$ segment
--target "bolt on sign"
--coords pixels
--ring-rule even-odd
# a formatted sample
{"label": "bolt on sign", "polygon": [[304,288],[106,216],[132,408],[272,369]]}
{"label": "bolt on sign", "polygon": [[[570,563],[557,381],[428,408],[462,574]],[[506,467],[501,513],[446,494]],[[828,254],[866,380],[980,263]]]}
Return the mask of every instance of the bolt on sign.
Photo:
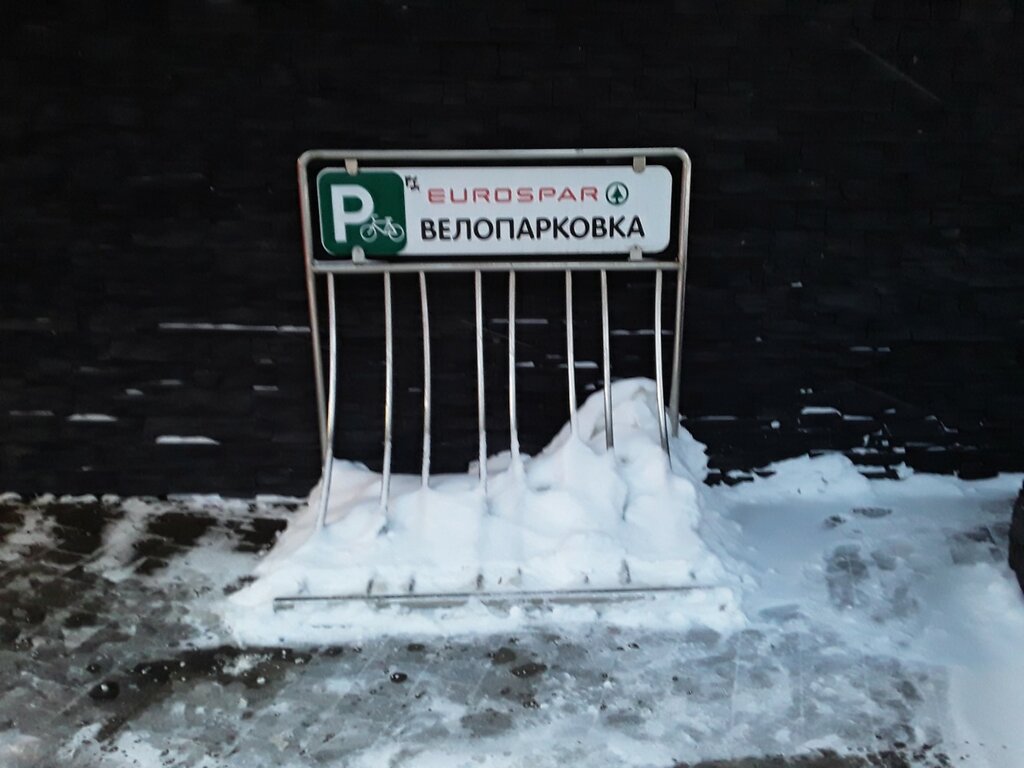
{"label": "bolt on sign", "polygon": [[[337,404],[337,332],[334,278],[355,273],[383,275],[385,366],[383,468],[379,501],[386,511],[389,501],[394,368],[393,339],[392,274],[415,273],[419,278],[423,348],[423,437],[421,483],[430,485],[431,370],[428,281],[452,273],[474,273],[480,485],[486,494],[487,480],[483,330],[482,272],[502,272],[508,274],[508,397],[512,460],[519,463],[516,384],[516,275],[520,272],[547,272],[564,277],[567,379],[565,383],[570,424],[575,431],[576,400],[572,276],[579,271],[600,274],[606,447],[613,451],[608,271],[650,272],[654,279],[652,325],[662,447],[669,453],[668,433],[677,434],[690,177],[690,160],[684,151],[672,148],[638,149],[447,151],[309,151],[298,158],[299,189],[324,471],[318,525],[324,526],[329,493]],[[675,321],[670,334],[672,355],[668,415],[664,404],[662,309],[663,275],[675,276]],[[317,280],[326,282],[329,347],[328,372],[325,378],[320,337]]]}

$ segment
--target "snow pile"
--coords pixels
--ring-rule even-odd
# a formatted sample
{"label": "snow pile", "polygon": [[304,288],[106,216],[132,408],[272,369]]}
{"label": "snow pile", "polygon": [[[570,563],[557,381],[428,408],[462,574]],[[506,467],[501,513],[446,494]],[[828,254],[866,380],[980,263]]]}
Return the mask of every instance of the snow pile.
{"label": "snow pile", "polygon": [[[380,475],[352,462],[335,461],[326,527],[316,531],[319,486],[256,571],[257,581],[232,596],[227,621],[242,640],[288,635],[295,618],[268,611],[276,597],[453,592],[586,589],[656,586],[711,587],[710,594],[694,592],[687,597],[687,624],[704,619],[725,628],[743,620],[729,589],[721,589],[736,579],[704,541],[715,533],[702,518],[702,483],[707,471],[704,447],[685,432],[671,441],[671,464],[660,447],[654,382],[634,378],[613,384],[615,453],[605,451],[603,394],[592,395],[577,413],[578,436],[566,425],[540,455],[517,462],[507,453],[491,458],[488,464],[489,481],[486,496],[481,492],[474,467],[464,474],[433,477],[427,489],[416,476],[393,476],[388,511],[379,504]],[[429,627],[404,621],[384,631],[429,631]],[[478,618],[465,624],[471,630],[496,628]],[[664,606],[657,612],[664,621],[680,616]]]}
{"label": "snow pile", "polygon": [[[756,625],[778,622],[789,630],[809,629],[812,635],[828,633],[834,646],[921,667],[943,685],[942,700],[922,701],[920,693],[911,693],[909,704],[921,707],[916,719],[934,718],[941,726],[937,734],[917,724],[915,738],[936,743],[967,764],[992,768],[1019,768],[1024,762],[1020,725],[1024,704],[1024,654],[1024,599],[1005,559],[1010,510],[1023,477],[1010,474],[970,483],[953,477],[918,473],[898,466],[899,480],[867,480],[847,457],[832,455],[794,458],[765,468],[774,474],[732,487],[710,488],[706,500],[742,529],[742,536],[729,547],[757,576],[757,585],[744,590],[743,603]],[[837,736],[830,742],[796,740],[784,749],[789,755],[827,746],[842,752],[854,752],[848,740]],[[872,686],[891,684],[889,680],[870,679]]]}

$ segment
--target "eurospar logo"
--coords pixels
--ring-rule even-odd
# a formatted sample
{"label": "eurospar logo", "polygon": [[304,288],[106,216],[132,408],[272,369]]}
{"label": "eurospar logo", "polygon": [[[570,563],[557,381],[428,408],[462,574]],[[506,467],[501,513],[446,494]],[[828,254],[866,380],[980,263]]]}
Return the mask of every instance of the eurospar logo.
{"label": "eurospar logo", "polygon": [[367,171],[352,175],[342,170],[330,170],[322,171],[317,180],[323,248],[333,255],[350,255],[356,246],[375,254],[386,255],[399,253],[407,243],[407,228],[403,178],[393,171]]}
{"label": "eurospar logo", "polygon": [[625,203],[629,197],[629,191],[627,186],[623,182],[616,181],[606,187],[605,196],[606,200],[612,205],[619,206]]}

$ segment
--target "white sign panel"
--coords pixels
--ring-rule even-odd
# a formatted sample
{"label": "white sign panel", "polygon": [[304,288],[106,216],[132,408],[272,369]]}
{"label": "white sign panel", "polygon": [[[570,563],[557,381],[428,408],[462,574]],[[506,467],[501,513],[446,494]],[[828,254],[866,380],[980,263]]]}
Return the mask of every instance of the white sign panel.
{"label": "white sign panel", "polygon": [[315,188],[320,243],[330,256],[350,257],[357,246],[368,256],[439,257],[445,256],[626,254],[636,247],[648,254],[662,253],[670,246],[673,224],[673,176],[667,166],[648,165],[639,171],[628,165],[536,165],[514,166],[404,166],[360,168],[351,175],[344,165],[322,167],[317,174]]}

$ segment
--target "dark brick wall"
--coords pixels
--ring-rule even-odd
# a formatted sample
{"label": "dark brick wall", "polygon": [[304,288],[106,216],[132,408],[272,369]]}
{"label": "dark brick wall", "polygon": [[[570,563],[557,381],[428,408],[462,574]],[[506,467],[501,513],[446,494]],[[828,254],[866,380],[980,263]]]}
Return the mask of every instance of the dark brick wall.
{"label": "dark brick wall", "polygon": [[[21,491],[303,493],[318,474],[309,344],[307,323],[295,199],[294,158],[311,147],[493,147],[679,145],[691,152],[695,173],[683,399],[688,427],[708,443],[718,468],[748,467],[808,450],[858,448],[858,460],[974,474],[1024,467],[1021,378],[1024,286],[1024,5],[1018,2],[830,2],[755,0],[749,2],[433,3],[399,1],[373,3],[194,2],[7,5],[0,45],[0,488]],[[366,361],[343,369],[343,382],[360,404],[343,408],[346,453],[372,461],[379,448],[379,282],[363,280],[342,287],[349,353]],[[536,448],[564,418],[557,361],[548,357],[561,328],[524,325],[521,355],[540,364],[523,379],[525,443]],[[450,370],[439,381],[439,451],[448,467],[471,458],[473,418],[457,395],[465,379]],[[455,310],[469,304],[468,285],[433,286],[440,349],[454,364],[471,354],[469,330]],[[399,377],[399,463],[416,464],[415,366]],[[614,284],[616,328],[636,329],[648,322],[650,286]],[[636,336],[618,336],[616,373],[640,372],[649,361]],[[402,354],[419,355],[415,311],[400,317]],[[205,435],[220,443],[203,447],[156,444],[159,435]],[[540,284],[520,314],[545,317],[551,284]],[[489,354],[500,360],[503,326],[488,322]],[[581,316],[582,354],[593,356],[593,320]],[[867,420],[800,412],[807,406],[831,406]],[[490,281],[489,315],[503,312],[500,282]],[[181,329],[176,323],[238,324],[243,330]],[[107,413],[116,422],[69,421],[75,413]],[[505,407],[499,392],[492,400],[494,424]]]}

